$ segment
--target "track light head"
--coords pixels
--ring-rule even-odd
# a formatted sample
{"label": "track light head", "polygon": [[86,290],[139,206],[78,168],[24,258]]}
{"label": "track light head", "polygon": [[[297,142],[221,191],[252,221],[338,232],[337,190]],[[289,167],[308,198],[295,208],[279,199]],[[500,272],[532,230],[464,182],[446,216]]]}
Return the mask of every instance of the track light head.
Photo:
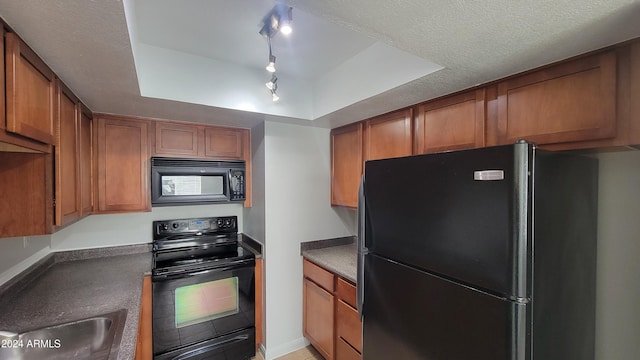
{"label": "track light head", "polygon": [[269,58],[269,62],[267,66],[266,65],[266,70],[272,73],[274,73],[276,70],[275,66],[276,58],[274,55],[270,55]]}
{"label": "track light head", "polygon": [[277,77],[274,72],[270,80],[270,81],[265,84],[268,89],[271,90],[276,90],[277,88]]}

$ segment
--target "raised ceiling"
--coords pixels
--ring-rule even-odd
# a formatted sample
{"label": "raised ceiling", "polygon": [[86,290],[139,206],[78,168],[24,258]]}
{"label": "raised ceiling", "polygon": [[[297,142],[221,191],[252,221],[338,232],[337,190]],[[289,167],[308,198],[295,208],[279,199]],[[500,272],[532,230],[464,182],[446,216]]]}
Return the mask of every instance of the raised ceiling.
{"label": "raised ceiling", "polygon": [[94,111],[250,127],[264,120],[284,121],[318,126],[333,127],[376,115],[569,57],[640,36],[640,0],[579,1],[462,1],[409,0],[405,1],[339,0],[292,0],[283,2],[293,7],[295,29],[289,40],[279,34],[274,40],[274,52],[278,59],[281,101],[273,105],[264,84],[269,77],[264,70],[267,55],[266,41],[257,34],[260,19],[276,2],[264,0],[215,1],[211,0],[100,0],[0,0],[0,15]]}

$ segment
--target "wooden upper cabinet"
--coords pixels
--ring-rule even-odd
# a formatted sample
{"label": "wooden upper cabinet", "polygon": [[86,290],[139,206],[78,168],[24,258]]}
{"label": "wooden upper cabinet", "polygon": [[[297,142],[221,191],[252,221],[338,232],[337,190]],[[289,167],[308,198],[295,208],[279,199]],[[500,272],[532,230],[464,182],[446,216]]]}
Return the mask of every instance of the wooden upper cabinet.
{"label": "wooden upper cabinet", "polygon": [[364,124],[364,160],[370,160],[399,157],[412,155],[413,150],[412,115],[412,109],[405,109],[367,120]]}
{"label": "wooden upper cabinet", "polygon": [[162,156],[178,156],[195,157],[200,155],[199,135],[200,129],[198,126],[187,124],[155,122],[155,154]]}
{"label": "wooden upper cabinet", "polygon": [[54,108],[55,86],[55,74],[15,33],[6,33],[5,38],[6,114],[6,131],[47,144],[54,144]]}
{"label": "wooden upper cabinet", "polygon": [[148,134],[149,122],[144,120],[113,116],[100,115],[97,119],[97,212],[119,212],[150,211],[149,157]]}
{"label": "wooden upper cabinet", "polygon": [[363,150],[362,146],[363,132],[363,127],[362,123],[354,124],[331,130],[331,205],[336,206],[344,206],[353,208],[357,208],[358,204],[358,191],[361,177],[363,170]]}
{"label": "wooden upper cabinet", "polygon": [[630,69],[628,78],[630,82],[629,87],[629,107],[630,105],[629,121],[630,125],[627,133],[629,137],[627,144],[640,145],[640,101],[637,100],[640,99],[640,42],[634,42],[630,48]]}
{"label": "wooden upper cabinet", "polygon": [[416,126],[416,149],[418,154],[483,147],[485,143],[485,89],[481,89],[440,99],[423,104],[418,107]]}
{"label": "wooden upper cabinet", "polygon": [[52,215],[52,191],[51,187],[53,183],[51,167],[53,163],[51,154],[43,154],[8,152],[0,152],[0,240],[4,238],[22,236],[41,235],[51,233]]}
{"label": "wooden upper cabinet", "polygon": [[243,160],[243,156],[244,142],[243,129],[239,129],[218,127],[205,127],[204,134],[205,143],[204,154],[206,157]]}
{"label": "wooden upper cabinet", "polygon": [[209,126],[175,122],[161,122],[159,121],[154,123],[155,129],[155,146],[154,155],[161,156],[196,158],[227,159],[240,160],[244,159],[245,153],[245,143],[249,140],[245,133],[246,129]]}
{"label": "wooden upper cabinet", "polygon": [[55,221],[56,225],[61,226],[77,220],[81,215],[80,185],[79,132],[79,101],[71,91],[60,81],[56,79],[56,92],[55,115],[57,129],[55,140]]}
{"label": "wooden upper cabinet", "polygon": [[81,216],[90,215],[94,209],[94,195],[93,190],[94,178],[94,161],[93,134],[94,129],[93,124],[93,117],[91,111],[81,103],[78,109],[79,127],[79,142],[80,182]]}
{"label": "wooden upper cabinet", "polygon": [[510,143],[523,139],[540,144],[547,144],[582,141],[614,137],[616,133],[616,57],[615,50],[604,53],[563,63],[504,81],[498,84],[497,137],[497,142],[501,144]]}

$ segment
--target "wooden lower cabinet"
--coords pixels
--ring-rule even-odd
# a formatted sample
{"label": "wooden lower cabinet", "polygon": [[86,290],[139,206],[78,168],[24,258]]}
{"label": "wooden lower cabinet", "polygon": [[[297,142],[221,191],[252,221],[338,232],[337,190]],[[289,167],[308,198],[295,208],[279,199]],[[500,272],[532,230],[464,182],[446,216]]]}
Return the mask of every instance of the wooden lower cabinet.
{"label": "wooden lower cabinet", "polygon": [[338,339],[336,342],[336,360],[362,360],[362,355],[352,347],[348,343],[342,339]]}
{"label": "wooden lower cabinet", "polygon": [[305,278],[303,289],[303,327],[304,335],[325,359],[330,360],[334,359],[334,323],[333,319],[334,305],[334,296],[310,280]]}
{"label": "wooden lower cabinet", "polygon": [[303,271],[304,275],[303,292],[303,325],[304,335],[326,360],[340,360],[361,359],[362,343],[362,325],[357,311],[355,307],[356,287],[338,276],[309,261],[304,258]]}
{"label": "wooden lower cabinet", "polygon": [[357,310],[346,303],[342,300],[336,300],[336,340],[340,339],[348,343],[355,349],[360,352],[362,351],[362,327]]}
{"label": "wooden lower cabinet", "polygon": [[136,345],[135,360],[149,360],[153,358],[152,337],[152,284],[151,277],[148,275],[144,277],[143,284],[139,321],[139,325]]}

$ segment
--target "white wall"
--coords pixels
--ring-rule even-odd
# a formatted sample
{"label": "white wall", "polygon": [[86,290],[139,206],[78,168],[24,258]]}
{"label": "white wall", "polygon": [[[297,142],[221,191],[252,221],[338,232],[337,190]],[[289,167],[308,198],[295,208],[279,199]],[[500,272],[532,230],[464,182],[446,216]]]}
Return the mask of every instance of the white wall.
{"label": "white wall", "polygon": [[232,216],[237,215],[239,230],[242,231],[243,221],[243,208],[241,204],[217,204],[212,205],[177,206],[173,207],[153,207],[151,212],[137,213],[92,215],[55,233],[51,237],[51,247],[53,251],[62,251],[148,243],[152,241],[152,221],[158,220],[188,218],[193,217]]}
{"label": "white wall", "polygon": [[251,164],[252,172],[252,183],[251,187],[252,207],[244,209],[244,216],[245,220],[244,229],[244,233],[263,244],[265,240],[265,149],[264,142],[265,126],[264,122],[259,125],[251,129],[251,152],[252,160]]}
{"label": "white wall", "polygon": [[5,283],[50,253],[50,235],[43,236],[32,236],[9,238],[0,238],[0,285]]}
{"label": "white wall", "polygon": [[640,150],[627,152],[600,154],[598,242],[597,300],[596,311],[596,360],[629,359],[640,359],[640,175]]}
{"label": "white wall", "polygon": [[300,256],[300,242],[353,235],[353,225],[352,218],[343,219],[330,205],[330,165],[329,130],[281,123],[266,122],[264,143],[265,155],[265,260],[266,296],[265,300],[266,312],[266,358],[271,359],[298,349],[306,344],[302,331],[302,260]]}

